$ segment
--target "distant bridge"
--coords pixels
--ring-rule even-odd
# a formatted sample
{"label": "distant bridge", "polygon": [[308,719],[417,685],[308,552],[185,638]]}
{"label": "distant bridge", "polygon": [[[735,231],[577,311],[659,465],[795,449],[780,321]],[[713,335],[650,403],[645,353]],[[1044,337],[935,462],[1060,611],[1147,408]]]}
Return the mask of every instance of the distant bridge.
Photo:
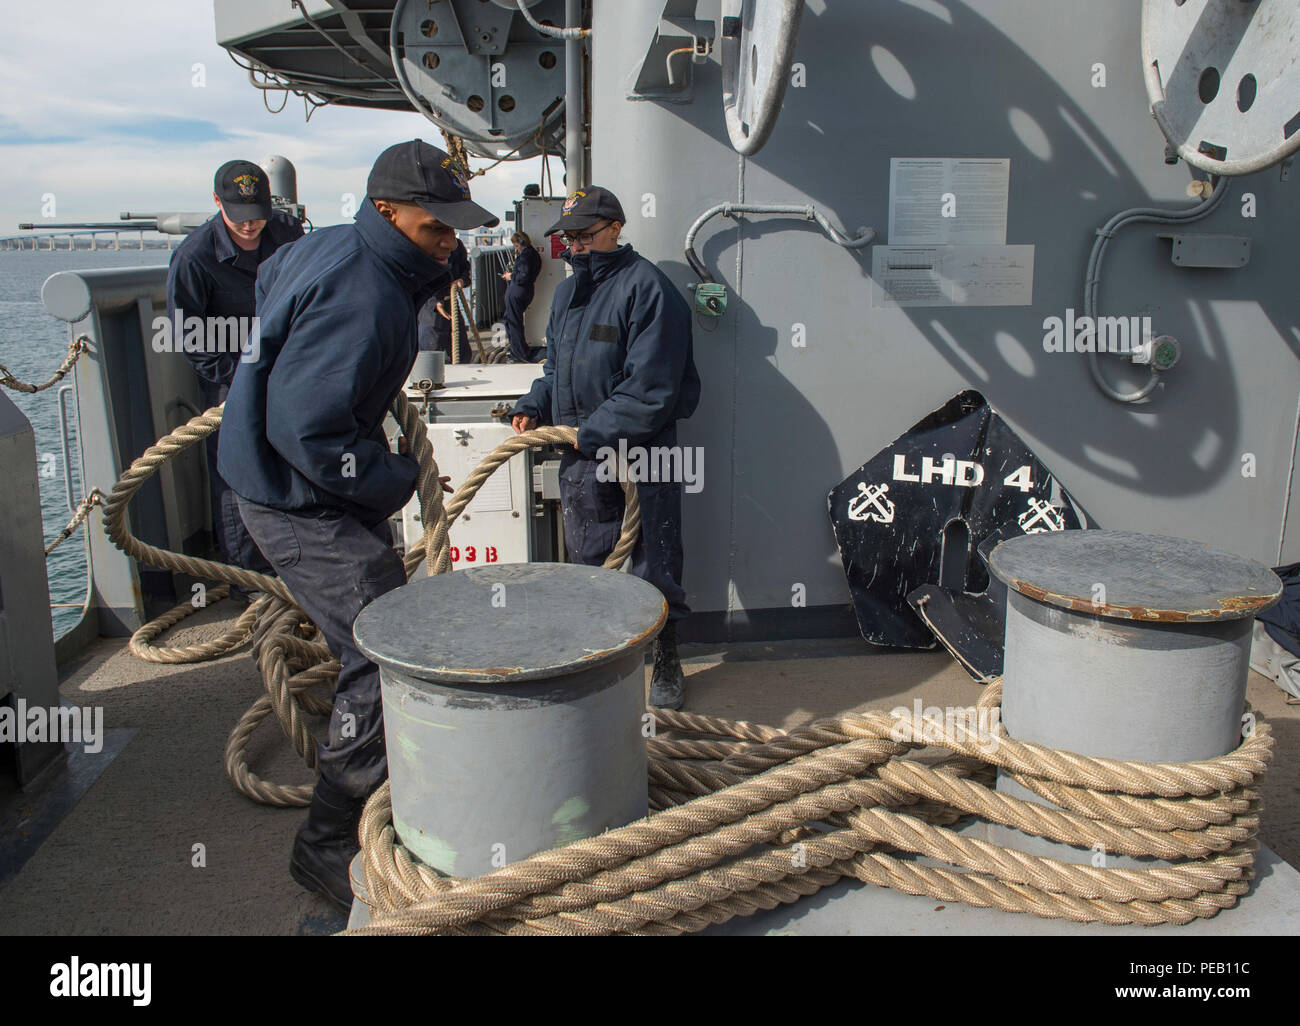
{"label": "distant bridge", "polygon": [[[155,233],[156,229],[153,224],[141,227],[109,223],[104,225],[79,227],[75,229],[41,231],[32,226],[33,230],[20,235],[0,236],[0,251],[27,250],[82,249],[94,251],[98,249],[117,250],[124,248],[145,249],[145,232]],[[180,240],[179,236],[163,235],[169,250]],[[78,244],[80,238],[86,238],[87,244]],[[128,236],[124,244],[122,235]]]}

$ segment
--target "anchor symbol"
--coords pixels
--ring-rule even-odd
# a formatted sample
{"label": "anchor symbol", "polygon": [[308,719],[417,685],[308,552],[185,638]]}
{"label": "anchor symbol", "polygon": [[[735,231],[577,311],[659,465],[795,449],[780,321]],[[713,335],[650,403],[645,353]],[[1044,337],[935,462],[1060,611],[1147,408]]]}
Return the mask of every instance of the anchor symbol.
{"label": "anchor symbol", "polygon": [[860,482],[858,488],[860,495],[850,500],[848,507],[849,519],[856,521],[872,520],[886,524],[893,523],[895,511],[894,503],[882,497],[890,490],[887,484],[869,486],[864,482]]}
{"label": "anchor symbol", "polygon": [[1026,534],[1062,531],[1066,529],[1064,520],[1059,509],[1037,498],[1029,498],[1028,503],[1029,508],[1018,518],[1018,524]]}

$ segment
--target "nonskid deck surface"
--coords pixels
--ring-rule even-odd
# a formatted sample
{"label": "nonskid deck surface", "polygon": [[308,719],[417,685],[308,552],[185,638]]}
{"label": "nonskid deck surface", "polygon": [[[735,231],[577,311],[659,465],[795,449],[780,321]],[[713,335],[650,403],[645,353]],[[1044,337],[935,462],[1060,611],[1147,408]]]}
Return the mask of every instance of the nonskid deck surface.
{"label": "nonskid deck surface", "polygon": [[[83,794],[64,784],[64,794],[0,795],[0,813],[42,804],[72,806],[18,869],[21,854],[0,860],[0,934],[268,934],[327,933],[343,928],[344,916],[297,886],[287,874],[288,854],[303,811],[260,806],[238,794],[224,774],[223,753],[229,729],[263,689],[247,649],[218,661],[178,667],[146,663],[131,656],[122,641],[104,641],[68,670],[61,686],[64,699],[83,706],[102,706],[109,743],[102,754],[76,756]],[[725,649],[683,646],[690,711],[789,727],[851,709],[911,707],[915,699],[939,707],[973,705],[980,690],[945,652],[886,652],[853,640],[736,646]],[[1266,803],[1260,840],[1287,862],[1300,866],[1300,706],[1287,706],[1277,686],[1252,673],[1247,697],[1272,722],[1278,746],[1263,788]],[[311,779],[273,720],[259,727],[251,752],[255,771],[278,782],[305,783]],[[166,641],[182,646],[217,635],[233,614],[223,603],[196,616]],[[203,866],[195,866],[195,845],[202,845]]]}

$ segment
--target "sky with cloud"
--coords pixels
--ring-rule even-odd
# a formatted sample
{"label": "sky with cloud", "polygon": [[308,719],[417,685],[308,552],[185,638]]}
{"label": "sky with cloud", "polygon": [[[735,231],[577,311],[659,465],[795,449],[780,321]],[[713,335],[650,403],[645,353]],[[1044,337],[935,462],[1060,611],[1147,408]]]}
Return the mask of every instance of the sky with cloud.
{"label": "sky with cloud", "polygon": [[[364,195],[366,176],[376,155],[389,145],[415,136],[442,147],[439,129],[420,115],[324,106],[305,123],[302,100],[291,95],[282,113],[269,113],[259,92],[216,42],[212,0],[46,0],[7,20],[0,44],[0,235],[15,234],[18,222],[41,222],[44,194],[55,197],[55,221],[116,220],[120,212],[212,210],[212,173],[229,158],[259,160],[275,152],[289,158],[297,168],[299,198],[318,227],[343,221],[343,194]],[[500,216],[521,193],[524,184],[538,180],[540,160],[503,164],[472,183],[474,198]],[[290,8],[290,0],[265,0],[268,7]],[[268,94],[271,108],[278,107],[284,94]],[[202,85],[196,85],[195,63],[203,66]],[[563,169],[552,159],[557,184]],[[490,162],[473,158],[475,169]]]}

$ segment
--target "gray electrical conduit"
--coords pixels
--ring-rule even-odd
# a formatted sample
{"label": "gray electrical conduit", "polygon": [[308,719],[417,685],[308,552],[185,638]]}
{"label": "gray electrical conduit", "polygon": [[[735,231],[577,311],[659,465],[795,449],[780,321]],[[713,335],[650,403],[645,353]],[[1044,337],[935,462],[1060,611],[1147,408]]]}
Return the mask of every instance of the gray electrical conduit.
{"label": "gray electrical conduit", "polygon": [[[1137,223],[1182,224],[1196,221],[1209,215],[1223,202],[1227,194],[1227,178],[1219,178],[1211,195],[1195,206],[1179,211],[1137,207],[1115,214],[1098,232],[1090,257],[1084,285],[1084,316],[1094,319],[1102,263],[1107,245],[1117,232],[1128,225]],[[1134,403],[1146,398],[1159,382],[1159,370],[1150,368],[1148,382],[1136,391],[1120,392],[1107,381],[1101,367],[1101,354],[1095,351],[1089,354],[1089,368],[1095,384],[1104,395],[1117,402]]]}
{"label": "gray electrical conduit", "polygon": [[846,248],[859,249],[871,244],[876,239],[876,232],[874,228],[860,227],[857,237],[850,237],[842,233],[811,205],[794,205],[722,203],[705,210],[688,230],[685,241],[685,255],[689,264],[703,282],[712,284],[715,280],[694,250],[695,239],[705,223],[713,217],[719,215],[734,217],[739,214],[772,214],[797,215],[817,223],[826,235],[839,245]]}
{"label": "gray electrical conduit", "polygon": [[532,15],[525,4],[525,0],[517,0],[517,6],[530,26],[544,35],[556,38],[567,39],[581,39],[590,35],[590,30],[579,27],[556,28],[551,26],[542,25]]}

